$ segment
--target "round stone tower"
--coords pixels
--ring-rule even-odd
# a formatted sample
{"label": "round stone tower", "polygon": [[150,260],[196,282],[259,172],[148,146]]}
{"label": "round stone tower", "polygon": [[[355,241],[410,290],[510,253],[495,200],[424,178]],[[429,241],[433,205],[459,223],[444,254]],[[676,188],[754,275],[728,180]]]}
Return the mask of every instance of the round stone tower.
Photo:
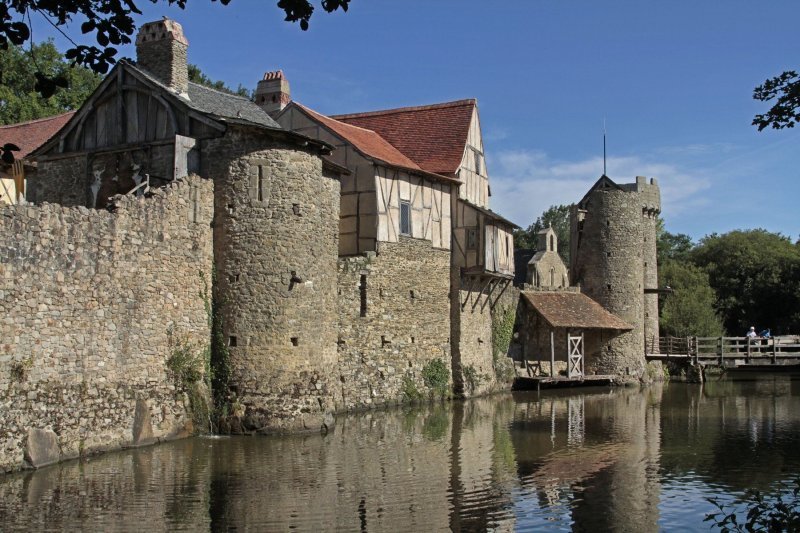
{"label": "round stone tower", "polygon": [[655,180],[648,184],[644,178],[637,178],[637,183],[618,185],[604,175],[572,211],[571,274],[573,282],[580,285],[583,292],[632,326],[632,330],[610,339],[597,354],[587,354],[585,365],[587,373],[610,374],[632,379],[643,378],[645,365],[645,338],[654,336],[657,343],[658,321],[657,293],[645,295],[645,288],[657,288],[657,275],[655,237],[656,218],[660,207],[660,195]]}
{"label": "round stone tower", "polygon": [[648,183],[645,177],[637,177],[636,187],[641,201],[643,243],[644,295],[644,340],[647,351],[654,354],[657,350],[659,335],[659,324],[658,295],[655,291],[658,287],[657,246],[657,228],[658,218],[661,211],[660,192],[657,181],[654,177]]}
{"label": "round stone tower", "polygon": [[336,379],[337,347],[337,282],[339,181],[322,169],[321,146],[314,147],[286,132],[279,134],[247,127],[230,128],[222,138],[209,141],[206,150],[219,156],[208,160],[207,173],[215,179],[214,251],[217,274],[216,293],[222,305],[224,338],[230,357],[231,430],[257,431],[316,430],[329,423],[342,389]]}

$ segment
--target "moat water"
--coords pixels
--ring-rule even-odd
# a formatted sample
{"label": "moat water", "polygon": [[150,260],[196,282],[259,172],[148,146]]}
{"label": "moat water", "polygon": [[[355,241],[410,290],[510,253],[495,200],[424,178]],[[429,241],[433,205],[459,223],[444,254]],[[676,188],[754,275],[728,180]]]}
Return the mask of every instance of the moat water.
{"label": "moat water", "polygon": [[212,437],[191,439],[68,462],[36,471],[0,476],[0,530],[84,531],[421,531],[711,531],[705,515],[714,509],[708,498],[734,503],[748,488],[774,492],[800,474],[800,379],[784,374],[749,374],[693,386],[677,383],[644,389],[579,389],[512,394],[418,408],[397,408],[339,417],[335,429],[327,435],[268,437]]}

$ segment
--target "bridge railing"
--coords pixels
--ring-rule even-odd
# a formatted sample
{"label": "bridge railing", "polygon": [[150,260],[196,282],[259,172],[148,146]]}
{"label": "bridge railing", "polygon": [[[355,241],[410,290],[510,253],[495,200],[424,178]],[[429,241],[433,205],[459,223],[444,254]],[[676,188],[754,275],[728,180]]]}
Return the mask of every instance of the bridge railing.
{"label": "bridge railing", "polygon": [[765,339],[744,337],[672,337],[666,336],[658,338],[657,347],[655,342],[646,343],[646,355],[652,358],[670,358],[683,359],[690,358],[696,362],[725,364],[726,361],[730,362],[759,363],[768,362],[775,363],[780,359],[800,359],[800,336],[782,336]]}

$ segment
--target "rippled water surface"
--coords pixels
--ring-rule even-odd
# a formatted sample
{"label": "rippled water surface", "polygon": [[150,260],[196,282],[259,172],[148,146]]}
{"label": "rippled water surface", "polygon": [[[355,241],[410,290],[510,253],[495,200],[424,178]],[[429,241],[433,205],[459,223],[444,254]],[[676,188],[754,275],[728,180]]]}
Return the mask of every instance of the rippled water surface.
{"label": "rippled water surface", "polygon": [[702,386],[679,384],[643,389],[579,389],[507,395],[421,408],[380,411],[340,417],[334,431],[325,436],[197,438],[69,462],[33,472],[0,476],[0,530],[164,531],[168,530],[337,531],[545,531],[710,531],[704,515],[713,509],[707,498],[716,497],[732,502],[749,488],[774,490],[800,473],[800,384],[786,375],[748,374],[741,379],[713,381]]}

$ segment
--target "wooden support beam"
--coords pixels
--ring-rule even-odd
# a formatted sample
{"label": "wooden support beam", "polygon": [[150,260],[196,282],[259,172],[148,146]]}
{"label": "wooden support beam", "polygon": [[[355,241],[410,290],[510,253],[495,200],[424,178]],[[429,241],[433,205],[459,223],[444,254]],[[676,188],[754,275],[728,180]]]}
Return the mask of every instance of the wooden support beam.
{"label": "wooden support beam", "polygon": [[471,309],[473,312],[475,308],[480,301],[482,295],[484,291],[489,285],[492,281],[491,277],[487,278],[487,282],[483,285],[478,293],[474,303],[473,304]]}
{"label": "wooden support beam", "polygon": [[550,376],[554,378],[554,367],[555,357],[554,350],[555,352],[554,337],[554,333],[552,329],[550,329],[550,356],[551,354],[550,361]]}
{"label": "wooden support beam", "polygon": [[482,313],[485,308],[486,304],[490,301],[492,294],[495,289],[501,282],[497,280],[497,283],[490,283],[490,288],[486,298],[481,306],[481,311]]}
{"label": "wooden support beam", "polygon": [[461,310],[463,311],[467,304],[471,295],[475,279],[474,277],[469,277],[468,291],[467,295],[465,299],[461,304]]}
{"label": "wooden support beam", "polygon": [[490,308],[493,309],[497,302],[502,296],[506,290],[509,285],[510,285],[512,280],[508,279],[505,283],[502,290],[500,292],[495,299],[495,302],[490,305]]}

